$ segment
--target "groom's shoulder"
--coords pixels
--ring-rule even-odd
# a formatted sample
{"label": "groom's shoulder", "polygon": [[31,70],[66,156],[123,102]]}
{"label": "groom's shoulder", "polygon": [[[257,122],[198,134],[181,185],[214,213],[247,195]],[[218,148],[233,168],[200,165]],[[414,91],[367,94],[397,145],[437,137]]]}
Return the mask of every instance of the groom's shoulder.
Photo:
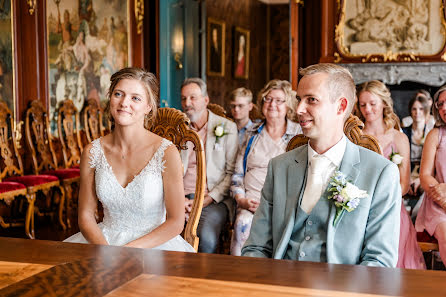
{"label": "groom's shoulder", "polygon": [[301,160],[299,159],[303,159],[302,156],[307,156],[307,152],[308,146],[307,144],[301,146],[272,158],[271,162],[272,162],[273,166],[287,165],[291,162],[295,163],[295,162]]}
{"label": "groom's shoulder", "polygon": [[375,152],[371,150],[361,146],[355,144],[355,145],[358,149],[360,157],[360,161],[362,166],[366,166],[370,168],[371,169],[382,169],[389,166],[396,166],[395,164],[384,157],[382,155]]}

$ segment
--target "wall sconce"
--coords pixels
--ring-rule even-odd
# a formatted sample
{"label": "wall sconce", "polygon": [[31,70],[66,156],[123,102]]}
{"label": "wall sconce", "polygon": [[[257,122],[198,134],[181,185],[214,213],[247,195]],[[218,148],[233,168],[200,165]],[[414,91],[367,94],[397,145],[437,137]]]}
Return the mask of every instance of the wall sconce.
{"label": "wall sconce", "polygon": [[177,63],[177,69],[181,69],[183,68],[182,59],[184,44],[183,31],[181,27],[176,27],[173,33],[172,44],[172,49],[174,57],[174,59]]}

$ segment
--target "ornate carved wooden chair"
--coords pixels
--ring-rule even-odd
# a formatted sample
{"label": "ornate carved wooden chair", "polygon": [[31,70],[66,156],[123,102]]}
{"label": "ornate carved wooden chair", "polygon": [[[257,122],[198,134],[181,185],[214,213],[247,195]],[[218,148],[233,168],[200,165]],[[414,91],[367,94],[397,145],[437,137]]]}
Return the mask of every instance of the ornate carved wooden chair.
{"label": "ornate carved wooden chair", "polygon": [[147,127],[150,131],[171,141],[175,144],[178,150],[187,150],[187,142],[192,142],[196,153],[197,171],[196,188],[194,202],[192,208],[191,214],[184,230],[183,235],[184,239],[197,251],[198,247],[199,239],[196,232],[203,205],[204,195],[206,183],[206,175],[205,154],[202,143],[197,133],[190,128],[190,121],[184,113],[176,109],[167,107],[165,108],[160,108],[156,118],[154,121],[148,122]]}
{"label": "ornate carved wooden chair", "polygon": [[82,148],[79,131],[79,114],[76,108],[71,100],[67,99],[68,100],[63,101],[61,105],[58,110],[57,126],[59,138],[62,149],[64,164],[65,168],[79,167],[80,159],[82,151]]}
{"label": "ornate carved wooden chair", "polygon": [[[43,174],[56,176],[59,180],[63,188],[62,193],[64,202],[70,201],[72,196],[73,186],[78,187],[80,178],[80,170],[76,168],[60,169],[58,167],[57,160],[53,146],[53,140],[50,131],[49,121],[47,115],[46,110],[40,100],[33,100],[26,112],[25,127],[26,141],[28,148],[31,153],[34,174]],[[65,225],[63,219],[63,214],[64,204],[61,202],[59,212],[60,223],[65,230]],[[66,221],[70,227],[70,221],[67,213]],[[64,208],[68,208],[67,204]]]}
{"label": "ornate carved wooden chair", "polygon": [[263,120],[264,118],[263,114],[262,113],[259,109],[257,105],[255,104],[253,104],[253,107],[249,114],[249,117],[253,122],[259,120]]}
{"label": "ornate carved wooden chair", "polygon": [[[361,146],[381,154],[381,150],[377,140],[372,136],[363,134],[362,129],[365,127],[361,120],[356,116],[350,115],[344,125],[344,132],[348,139],[354,143]],[[300,134],[293,137],[289,142],[285,151],[289,151],[300,146],[308,143],[308,138],[303,135],[304,134]]]}
{"label": "ornate carved wooden chair", "polygon": [[83,124],[86,136],[88,143],[89,143],[98,138],[106,134],[106,130],[103,124],[103,113],[98,103],[95,99],[88,99],[87,105],[84,109],[82,113]]}
{"label": "ornate carved wooden chair", "polygon": [[55,205],[62,201],[54,199],[55,195],[49,195],[51,190],[59,187],[59,181],[57,177],[50,175],[24,175],[24,172],[21,158],[18,152],[15,134],[11,130],[13,126],[13,120],[10,111],[5,102],[0,100],[0,145],[2,161],[0,164],[0,178],[5,181],[18,183],[26,186],[26,197],[28,204],[25,220],[25,229],[26,235],[30,238],[34,238],[34,213],[42,214],[35,205],[37,192],[43,192],[45,199],[39,199],[44,210],[50,209],[47,213],[52,214],[57,213],[53,209]]}
{"label": "ornate carved wooden chair", "polygon": [[234,121],[233,119],[227,116],[226,111],[223,107],[218,104],[214,103],[209,103],[207,107],[207,108],[215,114],[222,117],[226,118],[232,121]]}

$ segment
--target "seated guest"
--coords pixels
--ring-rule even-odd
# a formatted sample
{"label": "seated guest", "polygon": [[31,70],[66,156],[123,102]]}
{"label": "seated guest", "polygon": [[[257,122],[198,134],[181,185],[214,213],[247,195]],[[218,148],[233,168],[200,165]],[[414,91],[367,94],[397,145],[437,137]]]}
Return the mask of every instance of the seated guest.
{"label": "seated guest", "polygon": [[[420,89],[416,91],[414,98],[417,97],[423,97],[427,100],[428,104],[428,111],[429,109],[428,115],[426,119],[426,124],[429,130],[429,131],[433,128],[435,124],[435,120],[431,113],[432,106],[433,102],[432,98],[430,94],[427,90],[421,89]],[[406,127],[410,126],[413,122],[413,119],[411,115],[411,111],[410,113],[409,111],[410,115],[403,118],[401,122],[402,126],[402,127]]]}
{"label": "seated guest", "polygon": [[[69,242],[86,243],[194,252],[193,248],[179,235],[184,227],[184,213],[182,205],[183,185],[179,153],[175,146],[169,141],[154,134],[144,128],[145,117],[150,120],[156,116],[159,87],[158,81],[153,74],[138,68],[124,68],[112,75],[110,81],[108,109],[115,126],[110,134],[95,140],[84,148],[80,166],[81,179],[80,183],[78,220],[81,231],[65,240]],[[104,210],[104,220],[98,224],[95,217],[98,200],[102,203]]]}
{"label": "seated guest", "polygon": [[[397,117],[393,111],[393,103],[390,92],[386,86],[382,82],[374,80],[361,84],[358,88],[358,108],[360,112],[360,118],[365,124],[364,133],[375,137],[378,141],[384,156],[398,165],[400,175],[399,179],[403,195],[408,193],[410,172],[410,155],[409,143],[406,135],[395,128]],[[398,262],[397,267],[402,268],[425,269],[424,258],[416,240],[416,232],[408,213],[403,203],[401,203],[400,228],[398,258]],[[399,197],[400,201],[403,197]]]}
{"label": "seated guest", "polygon": [[419,175],[419,168],[423,146],[425,141],[425,139],[431,128],[426,124],[426,120],[429,116],[430,106],[427,99],[424,95],[416,95],[409,103],[409,110],[412,119],[412,123],[410,126],[403,128],[403,131],[409,139],[410,147],[410,156],[411,170],[412,172],[409,190],[409,194],[415,196],[421,194]]}
{"label": "seated guest", "polygon": [[242,247],[249,235],[252,219],[260,201],[260,192],[263,186],[267,171],[267,167],[269,160],[276,156],[285,152],[287,144],[292,137],[302,132],[298,124],[287,119],[287,113],[295,107],[295,92],[292,90],[291,85],[288,81],[278,80],[272,80],[261,90],[258,97],[259,108],[266,119],[263,122],[254,124],[247,130],[245,140],[238,153],[236,161],[236,165],[232,179],[231,193],[237,204],[237,210],[236,217],[231,245],[231,254],[240,256]]}
{"label": "seated guest", "polygon": [[[343,132],[344,124],[355,104],[355,85],[350,72],[344,68],[334,64],[316,64],[300,70],[302,77],[297,88],[297,118],[305,136],[309,138],[308,144],[276,157],[270,161],[266,178],[261,194],[260,204],[254,216],[249,237],[242,249],[242,256],[264,257],[345,264],[355,264],[392,267],[396,265],[398,253],[398,241],[401,194],[400,186],[395,182],[399,177],[398,169],[396,165],[370,150],[358,146],[349,141]],[[335,183],[337,187],[328,187],[329,182]]]}
{"label": "seated guest", "polygon": [[424,229],[438,240],[441,259],[446,266],[446,91],[446,85],[438,90],[434,96],[433,115],[436,121],[436,127],[427,135],[423,150],[420,172],[421,185],[425,190],[425,197],[422,202],[416,221],[416,229],[421,233]]}
{"label": "seated guest", "polygon": [[[205,148],[206,162],[206,180],[207,184],[202,211],[197,231],[199,238],[199,252],[212,253],[216,252],[218,245],[220,234],[228,218],[228,214],[232,212],[234,207],[232,201],[228,196],[231,177],[233,173],[236,154],[238,147],[238,137],[236,124],[230,120],[216,115],[206,108],[209,102],[206,84],[200,78],[187,78],[181,86],[181,102],[183,110],[191,120],[191,126],[198,134]],[[181,156],[184,168],[184,178],[185,205],[186,217],[190,213],[195,192],[196,180],[196,161],[194,149],[190,146],[187,151],[182,151]]]}
{"label": "seated guest", "polygon": [[230,106],[231,114],[237,126],[238,134],[239,145],[241,145],[243,141],[246,130],[253,124],[249,117],[249,114],[253,107],[252,98],[252,92],[245,88],[238,88],[231,92],[230,97]]}

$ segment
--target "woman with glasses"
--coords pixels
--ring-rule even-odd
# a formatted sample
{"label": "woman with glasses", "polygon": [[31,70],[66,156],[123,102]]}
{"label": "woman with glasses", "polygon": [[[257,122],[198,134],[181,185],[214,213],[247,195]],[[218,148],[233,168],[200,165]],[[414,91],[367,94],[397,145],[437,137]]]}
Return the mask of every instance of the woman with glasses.
{"label": "woman with glasses", "polygon": [[437,239],[439,244],[440,255],[443,262],[446,266],[446,91],[446,86],[442,86],[434,95],[433,114],[436,121],[436,128],[430,131],[426,138],[421,159],[420,176],[421,185],[425,191],[425,197],[419,210],[416,222],[416,230],[420,232],[426,230],[429,234]]}
{"label": "woman with glasses", "polygon": [[[357,109],[360,112],[359,117],[365,124],[364,133],[373,136],[377,139],[382,151],[383,156],[394,162],[398,166],[400,174],[400,181],[402,196],[408,192],[410,176],[410,148],[408,139],[406,135],[395,128],[399,121],[397,116],[393,111],[393,103],[390,92],[384,83],[374,80],[360,84],[357,90],[357,98],[358,96]],[[425,269],[425,262],[421,251],[417,244],[415,228],[403,203],[401,201],[400,232],[397,268]]]}
{"label": "woman with glasses", "polygon": [[243,143],[240,148],[236,161],[236,166],[232,177],[231,194],[237,204],[237,210],[232,239],[231,244],[231,255],[240,255],[242,246],[248,238],[254,213],[259,205],[261,192],[266,176],[268,163],[270,159],[285,152],[287,144],[291,138],[297,134],[302,133],[300,126],[296,123],[290,120],[294,118],[294,112],[296,105],[296,98],[289,82],[282,80],[272,80],[266,84],[259,94],[257,100],[259,108],[266,119],[259,123],[252,125],[246,132]]}

